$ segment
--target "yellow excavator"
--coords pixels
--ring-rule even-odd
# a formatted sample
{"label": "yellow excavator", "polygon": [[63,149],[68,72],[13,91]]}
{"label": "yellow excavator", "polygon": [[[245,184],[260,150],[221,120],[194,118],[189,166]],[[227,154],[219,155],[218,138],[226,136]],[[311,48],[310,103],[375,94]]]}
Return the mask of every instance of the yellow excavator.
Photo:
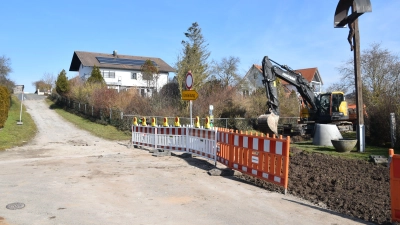
{"label": "yellow excavator", "polygon": [[287,82],[295,87],[303,99],[299,123],[293,126],[293,131],[301,135],[307,134],[312,134],[315,124],[336,124],[340,130],[353,130],[353,123],[349,121],[349,116],[348,105],[345,99],[343,92],[331,92],[315,95],[311,85],[301,74],[296,72],[286,65],[281,65],[265,56],[262,62],[262,70],[263,78],[262,83],[266,89],[267,101],[267,112],[257,118],[257,121],[259,130],[265,133],[278,135],[278,125],[280,113],[278,96],[277,94],[276,79],[279,78]]}

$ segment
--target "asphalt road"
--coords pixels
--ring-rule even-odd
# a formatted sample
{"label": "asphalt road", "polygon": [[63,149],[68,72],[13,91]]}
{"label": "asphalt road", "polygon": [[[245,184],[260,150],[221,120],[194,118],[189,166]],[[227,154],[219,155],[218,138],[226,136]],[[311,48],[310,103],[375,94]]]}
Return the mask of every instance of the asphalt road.
{"label": "asphalt road", "polygon": [[[0,152],[0,225],[65,224],[197,224],[327,224],[367,224],[364,222],[329,211],[292,196],[269,192],[255,186],[230,177],[209,176],[204,167],[208,162],[198,158],[191,162],[176,156],[154,157],[146,150],[130,148],[127,142],[116,142],[104,140],[79,129],[64,120],[48,107],[43,100],[31,100],[28,96],[24,103],[38,127],[38,132],[35,138],[26,145]],[[13,210],[6,208],[13,203],[24,203],[24,208]]]}

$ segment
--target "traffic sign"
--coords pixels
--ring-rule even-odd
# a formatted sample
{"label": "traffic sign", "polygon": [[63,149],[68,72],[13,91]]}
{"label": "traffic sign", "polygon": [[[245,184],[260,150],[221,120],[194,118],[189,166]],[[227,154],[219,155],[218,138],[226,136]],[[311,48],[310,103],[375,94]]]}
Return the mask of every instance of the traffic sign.
{"label": "traffic sign", "polygon": [[189,71],[186,76],[186,87],[189,91],[192,87],[193,85],[193,77],[190,71]]}
{"label": "traffic sign", "polygon": [[198,93],[194,90],[182,90],[182,92],[181,99],[184,100],[196,100],[198,97]]}

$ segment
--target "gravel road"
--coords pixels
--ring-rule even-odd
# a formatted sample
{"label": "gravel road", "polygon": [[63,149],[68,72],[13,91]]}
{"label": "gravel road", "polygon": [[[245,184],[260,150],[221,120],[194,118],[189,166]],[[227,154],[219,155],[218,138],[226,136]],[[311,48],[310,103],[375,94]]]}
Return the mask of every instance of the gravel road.
{"label": "gravel road", "polygon": [[[146,150],[127,147],[127,142],[108,141],[94,136],[85,131],[79,129],[64,120],[48,107],[44,100],[25,100],[24,104],[39,128],[35,138],[26,145],[0,152],[0,225],[49,224],[202,224],[339,224],[366,224],[365,222],[344,216],[310,204],[292,196],[270,192],[231,177],[208,176],[209,162],[200,158],[186,159],[176,156],[154,157]],[[12,203],[24,203],[25,207],[13,210],[5,208]]]}

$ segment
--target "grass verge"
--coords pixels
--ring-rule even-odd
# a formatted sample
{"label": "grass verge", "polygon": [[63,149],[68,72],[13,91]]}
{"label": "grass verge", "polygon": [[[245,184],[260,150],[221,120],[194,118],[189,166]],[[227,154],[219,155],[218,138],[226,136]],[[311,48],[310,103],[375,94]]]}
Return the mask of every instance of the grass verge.
{"label": "grass verge", "polygon": [[46,101],[50,108],[66,120],[72,123],[79,128],[85,130],[98,137],[109,140],[130,140],[132,133],[128,132],[121,131],[110,125],[103,125],[95,123],[87,119],[83,118],[71,113],[66,111],[55,104],[55,103],[48,99],[44,100]]}
{"label": "grass verge", "polygon": [[21,103],[16,96],[12,95],[11,101],[11,105],[6,122],[4,128],[0,129],[0,150],[4,150],[12,147],[21,146],[25,144],[32,139],[36,135],[37,129],[36,125],[30,115],[26,111],[25,105],[23,106],[21,119],[23,123],[22,125],[16,125],[20,120]]}
{"label": "grass verge", "polygon": [[[387,157],[388,157],[388,152],[389,148],[385,147],[369,146],[371,145],[366,144],[365,148],[365,152],[357,152],[357,148],[355,147],[352,151],[348,153],[344,153],[336,152],[335,148],[332,146],[319,146],[313,145],[312,141],[305,141],[303,142],[293,143],[292,142],[291,147],[296,147],[303,150],[310,152],[317,152],[326,154],[337,157],[340,157],[353,159],[368,160],[370,155],[381,155]],[[342,134],[343,138],[349,138],[356,139],[356,132],[347,132],[349,133],[344,133]]]}

